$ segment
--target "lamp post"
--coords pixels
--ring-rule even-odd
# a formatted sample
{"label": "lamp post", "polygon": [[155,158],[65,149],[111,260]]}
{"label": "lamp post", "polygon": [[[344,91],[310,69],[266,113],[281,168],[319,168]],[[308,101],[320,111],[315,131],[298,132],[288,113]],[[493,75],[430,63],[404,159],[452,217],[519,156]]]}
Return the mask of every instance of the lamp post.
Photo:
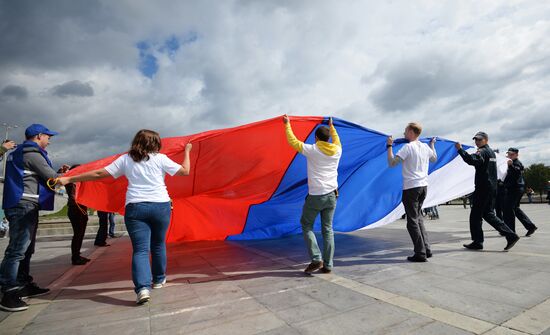
{"label": "lamp post", "polygon": [[[9,136],[9,131],[10,129],[14,129],[20,127],[17,125],[11,125],[7,123],[3,122],[5,123],[2,123],[2,127],[6,128],[5,129],[5,140],[8,140]],[[3,165],[2,176],[2,180],[5,180],[6,165],[7,157],[4,157],[2,167]]]}

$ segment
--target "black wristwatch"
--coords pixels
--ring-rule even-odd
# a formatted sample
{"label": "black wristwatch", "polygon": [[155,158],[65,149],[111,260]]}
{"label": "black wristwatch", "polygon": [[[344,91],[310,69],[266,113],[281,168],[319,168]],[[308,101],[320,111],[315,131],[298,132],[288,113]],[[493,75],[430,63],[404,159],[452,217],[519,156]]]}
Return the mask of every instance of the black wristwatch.
{"label": "black wristwatch", "polygon": [[389,148],[393,146],[392,144],[386,144],[386,148]]}

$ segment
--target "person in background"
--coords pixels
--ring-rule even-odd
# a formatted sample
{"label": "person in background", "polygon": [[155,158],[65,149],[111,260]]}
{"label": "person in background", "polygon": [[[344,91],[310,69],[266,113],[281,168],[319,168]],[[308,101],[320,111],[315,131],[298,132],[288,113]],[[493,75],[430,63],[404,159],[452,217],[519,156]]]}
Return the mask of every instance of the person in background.
{"label": "person in background", "polygon": [[468,195],[461,197],[462,201],[463,201],[463,205],[464,209],[468,209],[467,208],[469,197]]}
{"label": "person in background", "polygon": [[[90,259],[81,256],[80,252],[85,234],[88,221],[87,207],[76,202],[76,184],[71,183],[64,186],[68,196],[68,203],[67,201],[68,209],[67,214],[73,229],[73,235],[71,243],[71,261],[73,265],[83,265],[90,261]],[[71,170],[79,166],[78,164],[71,166],[70,170]]]}
{"label": "person in background", "polygon": [[528,201],[530,204],[533,203],[533,199],[532,198],[534,194],[534,192],[532,188],[528,187],[526,191],[526,194],[528,198]]}
{"label": "person in background", "polygon": [[0,238],[5,238],[8,236],[9,226],[9,222],[6,217],[3,217],[2,221],[0,223]]}
{"label": "person in background", "polygon": [[[166,173],[172,176],[187,176],[190,172],[190,154],[192,147],[191,143],[186,143],[184,151],[184,159],[181,165],[174,162],[164,154],[160,153],[161,147],[161,139],[157,132],[150,130],[142,129],[136,133],[128,153],[120,156],[106,167],[74,176],[60,178],[60,183],[64,185],[71,183],[95,180],[110,177],[116,178],[126,176],[128,183],[124,221],[131,240],[133,249],[132,262],[132,277],[137,298],[136,303],[140,305],[151,301],[150,288],[157,289],[162,288],[166,283],[166,235],[170,221],[171,213],[171,203],[164,179]],[[149,261],[151,253],[152,267]]]}
{"label": "person in background", "polygon": [[101,211],[97,211],[97,213],[99,221],[99,226],[94,243],[95,246],[104,247],[110,246],[111,245],[106,242],[108,234],[109,216],[109,212]]}
{"label": "person in background", "polygon": [[109,225],[108,234],[110,238],[114,238],[118,237],[115,235],[115,218],[116,214],[114,212],[110,212],[108,216]]}

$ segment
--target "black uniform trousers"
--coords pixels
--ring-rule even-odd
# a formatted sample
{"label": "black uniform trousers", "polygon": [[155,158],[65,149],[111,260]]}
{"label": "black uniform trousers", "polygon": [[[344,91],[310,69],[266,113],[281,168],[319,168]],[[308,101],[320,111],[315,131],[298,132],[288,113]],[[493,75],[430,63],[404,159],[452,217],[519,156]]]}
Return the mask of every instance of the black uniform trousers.
{"label": "black uniform trousers", "polygon": [[494,208],[496,193],[496,188],[476,188],[473,194],[473,201],[470,217],[470,231],[473,242],[482,245],[484,241],[484,236],[482,226],[482,218],[486,221],[496,230],[504,235],[509,240],[517,236],[505,223],[496,216]]}
{"label": "black uniform trousers", "polygon": [[520,207],[520,202],[524,192],[524,188],[517,188],[513,189],[509,188],[506,192],[506,195],[504,201],[504,221],[511,230],[515,232],[515,220],[516,216],[523,226],[528,230],[537,228],[536,227],[529,218],[522,210]]}
{"label": "black uniform trousers", "polygon": [[496,215],[499,219],[504,221],[504,207],[503,209],[506,191],[506,190],[503,185],[498,185],[497,187],[497,191],[495,205],[495,211]]}

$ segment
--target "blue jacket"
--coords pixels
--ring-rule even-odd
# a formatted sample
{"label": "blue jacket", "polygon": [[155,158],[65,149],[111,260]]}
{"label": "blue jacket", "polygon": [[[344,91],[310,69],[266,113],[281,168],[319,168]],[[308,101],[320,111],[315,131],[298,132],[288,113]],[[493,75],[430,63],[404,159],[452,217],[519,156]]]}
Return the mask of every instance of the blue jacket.
{"label": "blue jacket", "polygon": [[[47,152],[38,146],[35,142],[30,141],[26,141],[21,145],[17,146],[17,149],[7,156],[6,169],[3,194],[3,209],[11,208],[15,206],[20,202],[23,195],[24,187],[23,177],[25,172],[24,171],[23,157],[25,148],[33,147],[36,148],[35,152],[40,152],[50,167],[53,166],[47,155]],[[38,202],[41,210],[53,210],[54,206],[54,202],[55,192],[49,189],[46,184],[46,181],[40,178],[38,186]]]}

